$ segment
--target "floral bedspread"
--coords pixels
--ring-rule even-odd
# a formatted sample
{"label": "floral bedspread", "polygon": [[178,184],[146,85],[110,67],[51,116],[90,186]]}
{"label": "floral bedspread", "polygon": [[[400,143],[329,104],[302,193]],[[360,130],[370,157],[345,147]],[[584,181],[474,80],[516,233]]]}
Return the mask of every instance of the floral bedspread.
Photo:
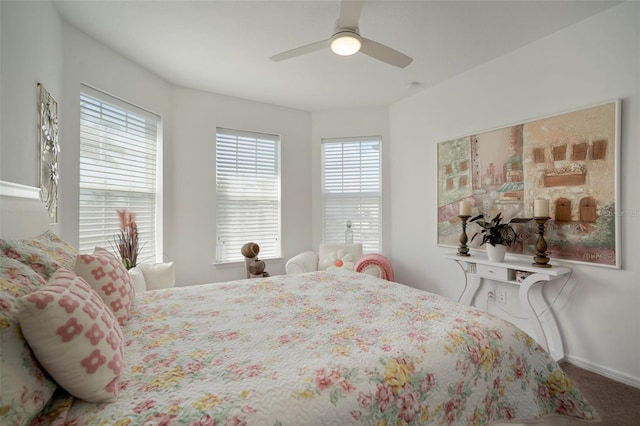
{"label": "floral bedspread", "polygon": [[550,357],[531,338],[510,323],[436,295],[355,272],[334,271],[272,277],[147,292],[136,299],[130,322],[123,328],[126,344],[120,395],[115,403],[93,404],[75,400],[69,409],[62,398],[48,416],[67,414],[65,424],[118,425],[401,425],[406,424],[463,425],[490,424],[497,421],[531,420],[554,414],[592,420],[598,416]]}

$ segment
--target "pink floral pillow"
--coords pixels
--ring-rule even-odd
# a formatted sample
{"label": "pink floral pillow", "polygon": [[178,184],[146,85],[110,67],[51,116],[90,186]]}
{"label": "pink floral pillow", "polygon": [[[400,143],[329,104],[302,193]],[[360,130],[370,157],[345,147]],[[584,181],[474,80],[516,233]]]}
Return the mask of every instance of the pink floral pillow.
{"label": "pink floral pillow", "polygon": [[84,280],[68,270],[60,269],[53,274],[48,284],[35,292],[21,298],[22,308],[18,315],[24,336],[41,364],[57,383],[75,397],[91,402],[102,402],[115,400],[118,394],[124,347],[122,333],[112,313],[105,305],[99,296]]}
{"label": "pink floral pillow", "polygon": [[27,295],[45,285],[45,281],[34,271],[30,267],[10,258],[0,254],[0,370],[1,374],[0,393],[0,424],[28,424],[41,411],[56,389],[57,385],[46,373],[32,352],[21,331],[18,316],[21,305],[20,298]]}
{"label": "pink floral pillow", "polygon": [[122,327],[129,318],[131,307],[135,297],[135,289],[132,279],[127,270],[119,259],[107,250],[97,247],[92,254],[82,254],[78,255],[75,266],[75,273],[81,277],[98,293],[105,303],[112,310],[118,322]]}
{"label": "pink floral pillow", "polygon": [[75,263],[77,254],[77,250],[61,239],[54,232],[49,230],[37,238],[31,239],[0,239],[0,251],[6,256],[17,260],[24,264],[29,266],[46,280],[59,268],[72,269]]}

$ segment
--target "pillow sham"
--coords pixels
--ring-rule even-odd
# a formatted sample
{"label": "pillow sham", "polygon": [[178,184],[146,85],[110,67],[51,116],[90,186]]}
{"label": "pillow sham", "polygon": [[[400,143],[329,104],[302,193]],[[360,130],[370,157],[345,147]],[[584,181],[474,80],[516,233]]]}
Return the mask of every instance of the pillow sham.
{"label": "pillow sham", "polygon": [[59,269],[52,276],[47,285],[32,293],[21,298],[22,307],[18,315],[24,336],[41,364],[59,385],[75,397],[91,402],[105,402],[115,400],[118,394],[124,347],[122,333],[113,314],[105,305],[100,297],[83,279],[66,269]]}
{"label": "pillow sham", "polygon": [[138,266],[144,276],[147,290],[154,290],[167,288],[171,288],[175,286],[175,269],[173,261],[166,263],[142,264]]}
{"label": "pillow sham", "polygon": [[0,424],[28,424],[41,411],[56,389],[57,385],[46,373],[35,357],[22,333],[18,317],[18,313],[20,309],[20,298],[33,292],[45,285],[45,280],[29,267],[16,260],[0,254],[0,349],[0,370],[2,374],[2,390],[0,394]]}
{"label": "pillow sham", "polygon": [[0,251],[6,256],[17,260],[29,266],[46,280],[59,268],[73,269],[76,259],[78,253],[76,249],[64,241],[50,229],[35,239],[0,239]]}
{"label": "pillow sham", "polygon": [[110,252],[100,247],[96,247],[93,254],[82,254],[78,255],[75,265],[75,273],[82,278],[95,290],[105,303],[111,310],[121,326],[125,324],[129,317],[132,304],[135,297],[135,292],[132,279],[127,270],[120,260]]}

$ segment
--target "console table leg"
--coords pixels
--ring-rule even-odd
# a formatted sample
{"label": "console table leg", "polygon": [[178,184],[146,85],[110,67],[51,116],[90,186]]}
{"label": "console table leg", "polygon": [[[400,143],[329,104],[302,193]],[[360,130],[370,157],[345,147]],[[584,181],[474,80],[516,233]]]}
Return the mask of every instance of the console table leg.
{"label": "console table leg", "polygon": [[534,274],[527,277],[521,284],[519,291],[519,296],[522,306],[529,311],[530,321],[533,327],[535,338],[552,356],[557,361],[564,358],[564,351],[561,336],[556,322],[550,309],[549,305],[546,301],[542,292],[544,285],[547,281],[547,277],[543,275]]}
{"label": "console table leg", "polygon": [[[557,361],[564,359],[564,350],[562,337],[551,307],[544,297],[543,290],[547,282],[553,282],[570,274],[571,270],[566,267],[541,268],[520,262],[515,261],[493,262],[486,259],[470,257],[462,258],[458,254],[445,256],[455,261],[463,271],[464,279],[464,289],[458,298],[458,302],[466,305],[473,306],[480,288],[485,279],[519,286],[520,309],[524,310],[529,324],[525,331],[530,332],[536,341]],[[515,277],[518,271],[531,273],[521,282],[516,281]]]}
{"label": "console table leg", "polygon": [[476,275],[472,283],[469,283],[468,277],[469,271],[463,266],[462,262],[454,259],[463,272],[464,280],[464,286],[463,290],[458,298],[458,302],[465,305],[472,306],[473,299],[474,299],[479,288],[481,283],[481,278]]}

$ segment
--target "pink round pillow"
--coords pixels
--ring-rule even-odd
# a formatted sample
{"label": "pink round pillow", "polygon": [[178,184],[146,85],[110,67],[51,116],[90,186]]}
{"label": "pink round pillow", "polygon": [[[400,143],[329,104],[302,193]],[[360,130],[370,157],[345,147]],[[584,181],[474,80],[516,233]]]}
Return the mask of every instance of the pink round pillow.
{"label": "pink round pillow", "polygon": [[363,273],[387,280],[392,281],[394,280],[394,275],[392,266],[389,260],[384,255],[378,254],[366,254],[359,259],[355,265],[354,270]]}

